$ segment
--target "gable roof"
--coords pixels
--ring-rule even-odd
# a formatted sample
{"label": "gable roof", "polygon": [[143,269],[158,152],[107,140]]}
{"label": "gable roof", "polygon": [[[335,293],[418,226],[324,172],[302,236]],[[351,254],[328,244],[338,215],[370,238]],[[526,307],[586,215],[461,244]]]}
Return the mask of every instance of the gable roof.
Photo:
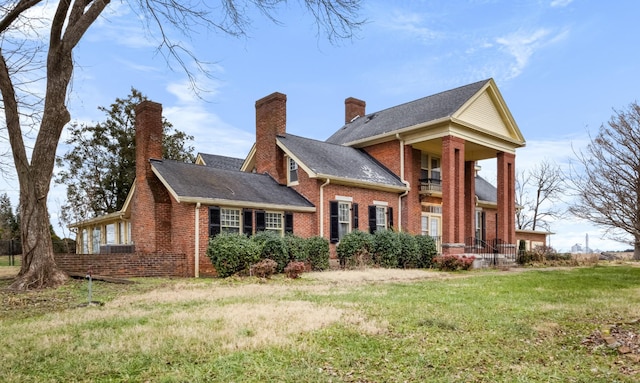
{"label": "gable roof", "polygon": [[491,80],[487,79],[422,98],[360,117],[346,124],[325,141],[327,142],[342,145],[381,135],[430,121],[434,121],[451,116],[479,91]]}
{"label": "gable roof", "polygon": [[493,203],[497,203],[497,188],[486,180],[479,176],[475,176],[475,193],[479,201],[489,202]]}
{"label": "gable roof", "polygon": [[268,175],[221,169],[209,166],[204,166],[169,160],[160,160],[150,159],[152,169],[173,197],[179,202],[210,204],[254,208],[315,212],[315,206],[292,189],[279,184]]}
{"label": "gable roof", "polygon": [[240,170],[245,160],[243,159],[232,157],[210,154],[202,153],[198,153],[196,160],[196,164],[214,167],[222,169],[233,170]]}
{"label": "gable roof", "polygon": [[311,178],[328,178],[346,182],[385,188],[400,191],[407,189],[398,176],[393,173],[368,154],[362,150],[351,147],[333,144],[289,134],[281,136],[277,136],[277,145],[289,156],[295,160],[298,165],[304,169]]}

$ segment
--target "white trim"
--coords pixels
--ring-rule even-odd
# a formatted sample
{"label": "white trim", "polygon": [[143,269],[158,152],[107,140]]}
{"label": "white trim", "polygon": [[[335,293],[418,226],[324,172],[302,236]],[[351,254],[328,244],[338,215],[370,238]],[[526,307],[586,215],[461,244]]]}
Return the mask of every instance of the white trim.
{"label": "white trim", "polygon": [[195,261],[194,268],[194,277],[199,278],[199,261],[200,257],[199,250],[200,238],[199,227],[200,229],[199,218],[200,217],[199,210],[202,204],[197,203],[195,207],[195,252],[194,257]]}
{"label": "white trim", "polygon": [[353,197],[344,196],[336,195],[334,199],[338,201],[347,202],[353,202]]}
{"label": "white trim", "polygon": [[378,201],[374,200],[373,203],[373,205],[382,206],[387,206],[389,205],[387,201]]}

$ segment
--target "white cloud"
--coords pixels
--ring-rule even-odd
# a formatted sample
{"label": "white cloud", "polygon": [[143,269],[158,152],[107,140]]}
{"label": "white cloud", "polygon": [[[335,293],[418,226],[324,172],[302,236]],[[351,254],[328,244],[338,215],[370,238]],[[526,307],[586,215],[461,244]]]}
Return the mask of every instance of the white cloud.
{"label": "white cloud", "polygon": [[407,12],[398,10],[394,10],[391,14],[380,18],[381,22],[380,25],[387,29],[394,31],[398,31],[408,36],[413,39],[417,39],[423,42],[434,40],[441,36],[441,33],[435,31],[425,26],[426,22],[425,17],[421,14],[413,12]]}
{"label": "white cloud", "polygon": [[[170,83],[166,90],[177,98],[177,104],[165,107],[163,113],[176,129],[184,131],[189,134],[194,136],[194,146],[197,152],[230,156],[240,158],[244,158],[249,151],[255,140],[255,135],[252,129],[250,132],[233,126],[225,122],[216,114],[207,109],[217,104],[207,102],[193,92],[188,81]],[[217,95],[222,84],[210,79],[203,79],[206,83],[206,87],[212,91],[208,95],[212,96]]]}
{"label": "white cloud", "polygon": [[574,1],[572,0],[552,0],[550,4],[551,7],[565,7],[572,3]]}
{"label": "white cloud", "polygon": [[541,28],[531,32],[519,31],[506,36],[497,38],[496,43],[505,51],[515,59],[515,62],[511,64],[508,78],[514,78],[521,74],[524,69],[527,65],[531,57],[536,51],[544,46],[548,43],[550,32],[548,29]]}

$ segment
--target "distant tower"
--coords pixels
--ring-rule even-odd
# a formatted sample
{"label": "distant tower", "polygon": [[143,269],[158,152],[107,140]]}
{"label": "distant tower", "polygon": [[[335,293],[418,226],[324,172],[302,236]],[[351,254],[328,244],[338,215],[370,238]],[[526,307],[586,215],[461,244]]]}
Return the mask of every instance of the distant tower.
{"label": "distant tower", "polygon": [[586,233],[585,240],[585,253],[591,253],[591,251],[589,247],[589,238],[588,233]]}

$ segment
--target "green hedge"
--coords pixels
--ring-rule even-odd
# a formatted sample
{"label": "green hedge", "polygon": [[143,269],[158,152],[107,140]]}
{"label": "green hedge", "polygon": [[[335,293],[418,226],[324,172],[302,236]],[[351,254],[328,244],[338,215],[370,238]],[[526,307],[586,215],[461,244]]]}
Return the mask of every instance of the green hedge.
{"label": "green hedge", "polygon": [[[281,274],[290,262],[305,262],[314,272],[329,269],[329,243],[327,239],[319,237],[303,238],[292,235],[281,237],[272,232],[261,232],[251,237],[239,234],[221,234],[210,240],[207,253],[220,277],[225,277],[247,270],[261,260],[270,259],[277,263],[276,271]],[[351,267],[374,266],[389,268],[433,268],[433,259],[437,253],[435,241],[430,237],[386,230],[378,231],[374,234],[355,230],[343,237],[335,250],[342,266]]]}
{"label": "green hedge", "polygon": [[284,237],[280,237],[274,232],[264,231],[250,237],[240,234],[221,234],[211,239],[207,250],[207,254],[220,277],[227,277],[246,270],[260,261],[268,259],[276,262],[276,271],[281,274],[290,262],[305,262],[309,264],[312,270],[325,270],[329,268],[329,243],[325,238],[315,237],[306,239],[289,234]]}
{"label": "green hedge", "polygon": [[261,248],[257,242],[241,234],[228,234],[222,233],[211,239],[207,250],[207,254],[220,277],[227,277],[239,272],[247,269],[253,264],[259,261]]}
{"label": "green hedge", "polygon": [[354,231],[344,236],[336,248],[342,266],[350,267],[371,265],[388,268],[430,268],[433,264],[433,258],[438,254],[435,242],[430,236],[414,235],[404,232],[396,232],[389,230],[381,230],[371,234],[358,231]]}

